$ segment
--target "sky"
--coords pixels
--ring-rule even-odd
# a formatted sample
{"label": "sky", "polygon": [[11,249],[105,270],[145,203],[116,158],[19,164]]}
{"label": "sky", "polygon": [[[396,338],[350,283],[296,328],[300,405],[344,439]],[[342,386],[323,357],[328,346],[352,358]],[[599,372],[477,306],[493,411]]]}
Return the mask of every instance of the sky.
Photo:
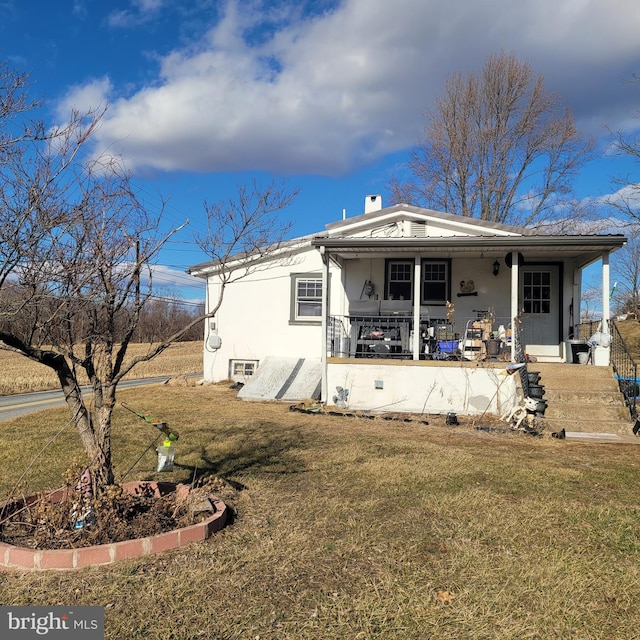
{"label": "sky", "polygon": [[186,300],[204,299],[204,284],[185,273],[188,267],[206,260],[192,239],[205,229],[204,201],[214,202],[233,197],[239,184],[283,178],[301,193],[282,217],[293,221],[292,236],[323,231],[326,224],[363,212],[365,196],[379,193],[385,199],[390,178],[401,174],[423,128],[426,113],[452,73],[478,73],[489,55],[501,52],[512,53],[544,77],[545,85],[573,112],[581,135],[595,137],[599,156],[583,170],[576,184],[578,196],[597,202],[616,192],[612,177],[637,173],[636,166],[610,152],[611,130],[632,134],[640,128],[640,84],[627,81],[640,71],[640,15],[636,0],[545,0],[518,2],[509,0],[222,0],[0,0],[0,58],[30,75],[30,96],[41,99],[51,122],[65,121],[71,109],[108,108],[93,143],[98,151],[121,153],[150,209],[168,200],[163,217],[167,230],[189,222],[161,253],[155,284],[181,292]]}

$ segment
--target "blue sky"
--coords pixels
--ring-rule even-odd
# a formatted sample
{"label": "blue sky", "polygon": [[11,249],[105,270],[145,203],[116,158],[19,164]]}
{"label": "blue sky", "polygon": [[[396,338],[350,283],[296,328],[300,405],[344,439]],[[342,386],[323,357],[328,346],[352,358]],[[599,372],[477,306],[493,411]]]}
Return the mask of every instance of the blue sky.
{"label": "blue sky", "polygon": [[294,236],[323,230],[325,224],[363,211],[365,194],[385,194],[390,176],[401,171],[424,123],[424,113],[440,93],[447,75],[478,71],[490,53],[512,52],[544,76],[548,90],[555,91],[574,114],[581,133],[597,138],[599,157],[580,174],[577,195],[597,201],[614,192],[611,177],[636,171],[635,165],[606,153],[611,140],[607,129],[632,133],[639,128],[640,85],[623,81],[640,72],[640,15],[636,0],[540,0],[531,3],[508,0],[301,0],[109,0],[0,0],[0,56],[15,68],[30,73],[32,97],[42,97],[50,120],[64,119],[71,109],[110,105],[95,141],[98,149],[121,152],[151,208],[170,198],[165,217],[167,228],[191,221],[160,257],[165,268],[155,278],[169,288],[180,288],[187,299],[203,298],[203,286],[188,287],[187,267],[205,260],[193,242],[193,234],[204,230],[204,202],[232,197],[238,184],[257,178],[285,177],[301,194],[284,216],[294,221]]}

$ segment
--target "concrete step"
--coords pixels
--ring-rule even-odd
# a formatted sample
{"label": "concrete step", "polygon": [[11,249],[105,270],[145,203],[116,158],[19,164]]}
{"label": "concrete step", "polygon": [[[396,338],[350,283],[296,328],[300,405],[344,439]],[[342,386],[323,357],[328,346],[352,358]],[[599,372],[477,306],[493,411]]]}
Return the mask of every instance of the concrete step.
{"label": "concrete step", "polygon": [[553,398],[555,403],[597,406],[601,405],[608,406],[620,406],[624,407],[624,402],[621,393],[616,390],[612,391],[566,390],[560,390],[552,388],[545,388],[543,399]]}
{"label": "concrete step", "polygon": [[553,390],[559,392],[568,391],[572,391],[580,393],[590,393],[594,394],[603,393],[620,393],[618,383],[612,379],[602,379],[584,378],[576,377],[570,380],[550,379],[546,377],[540,379],[538,383],[544,387],[546,392]]}
{"label": "concrete step", "polygon": [[551,418],[545,413],[544,418],[537,418],[536,421],[544,427],[544,433],[549,434],[555,432],[559,432],[563,429],[567,431],[589,433],[604,433],[625,436],[634,436],[632,429],[633,425],[627,420],[584,420],[571,417],[561,418]]}
{"label": "concrete step", "polygon": [[563,403],[552,399],[547,401],[547,407],[545,411],[545,417],[549,418],[566,419],[576,419],[590,421],[630,421],[629,413],[626,407],[622,404],[614,406],[594,405],[583,403]]}
{"label": "concrete step", "polygon": [[528,365],[527,369],[529,372],[536,371],[540,373],[540,383],[550,387],[563,388],[574,388],[578,380],[582,388],[596,388],[600,385],[612,385],[617,388],[612,367],[600,367],[585,365],[535,363]]}
{"label": "concrete step", "polygon": [[614,378],[612,368],[589,365],[545,363],[530,363],[526,370],[539,372],[540,376],[538,384],[542,385],[544,390],[542,400],[546,401],[546,409],[543,417],[539,419],[547,432],[558,432],[564,429],[569,432],[604,433],[632,436],[633,423],[617,382]]}
{"label": "concrete step", "polygon": [[530,371],[536,370],[542,372],[546,372],[550,374],[558,373],[565,374],[580,372],[580,375],[586,377],[610,377],[612,374],[612,366],[599,366],[563,363],[541,363],[528,363],[526,368]]}

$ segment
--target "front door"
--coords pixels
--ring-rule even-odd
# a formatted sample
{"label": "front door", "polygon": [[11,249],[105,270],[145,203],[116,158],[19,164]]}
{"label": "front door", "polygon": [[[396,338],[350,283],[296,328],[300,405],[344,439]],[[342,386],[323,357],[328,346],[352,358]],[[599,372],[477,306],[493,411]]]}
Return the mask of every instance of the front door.
{"label": "front door", "polygon": [[524,347],[526,352],[531,355],[548,356],[560,356],[562,346],[560,332],[560,269],[558,265],[532,266],[523,265],[520,269],[520,281],[519,292],[521,315],[521,333]]}

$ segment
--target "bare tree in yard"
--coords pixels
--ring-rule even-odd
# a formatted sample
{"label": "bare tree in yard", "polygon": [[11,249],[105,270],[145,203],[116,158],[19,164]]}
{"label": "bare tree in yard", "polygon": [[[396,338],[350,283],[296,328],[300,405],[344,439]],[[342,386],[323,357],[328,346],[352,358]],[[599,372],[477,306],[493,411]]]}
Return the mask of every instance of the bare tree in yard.
{"label": "bare tree in yard", "polygon": [[[615,261],[612,265],[612,272],[619,285],[619,298],[622,298],[622,311],[638,315],[640,311],[640,183],[635,175],[616,176],[613,181],[618,191],[607,199],[607,204],[612,207],[628,239],[627,245],[622,249],[614,254]],[[640,135],[628,134],[619,131],[613,133],[613,149],[620,155],[628,158],[637,165],[640,164]],[[628,82],[632,84],[640,84],[640,75],[633,74]]]}
{"label": "bare tree in yard", "polygon": [[[149,360],[167,346],[170,340],[150,348],[147,354],[125,361],[125,357],[142,308],[150,296],[151,286],[142,286],[145,269],[164,241],[154,239],[157,221],[149,218],[132,191],[128,175],[115,163],[82,165],[77,161],[78,152],[98,125],[100,114],[74,115],[68,126],[49,133],[47,140],[35,140],[29,145],[15,144],[6,154],[1,168],[0,221],[3,248],[0,253],[0,345],[54,369],[88,458],[96,489],[114,481],[111,453],[111,420],[118,382],[140,361]],[[86,403],[80,384],[86,377],[92,390],[91,407]]]}
{"label": "bare tree in yard", "polygon": [[542,76],[535,76],[530,66],[511,55],[501,53],[490,57],[479,74],[465,77],[456,74],[447,81],[443,93],[428,114],[423,136],[409,164],[411,178],[405,183],[395,180],[391,186],[396,201],[424,205],[460,215],[494,222],[541,227],[551,220],[557,226],[557,219],[567,216],[569,206],[572,219],[577,214],[571,186],[580,167],[591,158],[593,143],[579,138],[572,115],[560,106],[558,98],[546,91]]}
{"label": "bare tree in yard", "polygon": [[[192,315],[184,325],[161,337],[142,356],[126,357],[146,305],[153,297],[151,263],[173,232],[161,236],[158,232],[159,218],[150,216],[137,196],[130,177],[117,162],[96,160],[80,163],[81,151],[99,124],[101,113],[74,114],[66,127],[46,130],[42,124],[24,123],[19,131],[18,117],[27,112],[22,80],[5,69],[0,76],[0,315],[0,348],[13,351],[51,368],[57,376],[89,463],[95,493],[115,482],[111,445],[111,422],[118,384],[138,363],[152,359],[212,314]],[[240,203],[218,208],[209,206],[210,234],[202,246],[211,249],[211,257],[226,259],[229,251],[260,252],[280,241],[275,213],[292,199],[274,186],[263,193],[240,191]],[[91,403],[86,400],[80,384],[87,378],[91,391]]]}
{"label": "bare tree in yard", "polygon": [[272,181],[265,187],[255,180],[249,185],[238,186],[236,198],[211,204],[205,201],[207,220],[207,233],[196,237],[197,244],[212,260],[218,280],[218,298],[209,305],[209,317],[215,316],[223,301],[225,290],[228,285],[247,276],[263,267],[266,258],[287,260],[286,239],[293,223],[279,219],[279,212],[290,206],[298,195],[298,189],[289,189],[284,182]]}
{"label": "bare tree in yard", "polygon": [[[154,291],[154,296],[145,306],[141,315],[134,338],[135,342],[148,343],[154,343],[160,341],[164,336],[172,335],[188,324],[195,318],[202,318],[204,311],[204,303],[200,304],[186,303],[180,296],[175,293],[164,291],[158,296],[158,291]],[[183,335],[180,341],[197,341],[202,340],[204,320]]]}
{"label": "bare tree in yard", "polygon": [[627,226],[624,230],[627,240],[627,244],[614,254],[615,259],[611,264],[611,273],[615,283],[615,308],[618,313],[630,313],[640,318],[640,224],[636,223]]}
{"label": "bare tree in yard", "polygon": [[[640,223],[640,182],[631,175],[615,177],[614,182],[619,188],[619,192],[609,199],[608,204],[615,208],[622,218],[632,223]],[[640,163],[640,134],[627,134],[621,131],[612,132],[613,138],[613,148],[619,155],[627,157],[636,163]],[[629,84],[640,84],[640,74],[632,74]]]}

